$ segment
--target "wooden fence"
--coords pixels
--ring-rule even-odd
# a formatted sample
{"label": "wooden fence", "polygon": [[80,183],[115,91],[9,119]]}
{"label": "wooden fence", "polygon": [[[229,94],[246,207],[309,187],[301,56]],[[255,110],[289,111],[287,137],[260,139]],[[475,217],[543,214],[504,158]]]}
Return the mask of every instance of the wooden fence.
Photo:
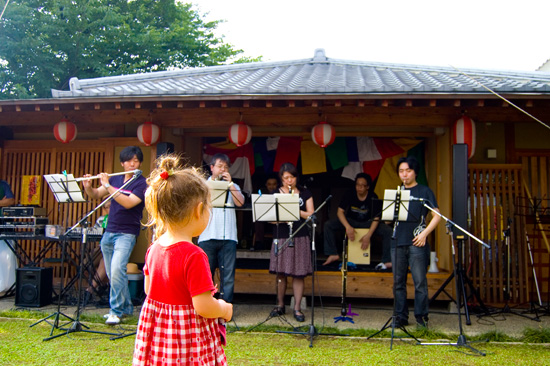
{"label": "wooden fence", "polygon": [[[543,247],[541,231],[536,232],[530,224],[529,203],[529,190],[540,195],[541,176],[547,174],[537,159],[533,165],[519,164],[493,165],[469,164],[469,194],[470,232],[491,246],[489,250],[474,241],[465,242],[464,262],[468,274],[479,290],[482,300],[488,303],[501,304],[508,301],[514,304],[523,304],[537,300],[535,292],[532,267],[527,242],[529,236],[534,258],[534,264],[540,289],[543,299],[548,299],[548,251]],[[531,175],[532,180],[523,179]],[[537,190],[532,190],[532,186],[537,186]]]}

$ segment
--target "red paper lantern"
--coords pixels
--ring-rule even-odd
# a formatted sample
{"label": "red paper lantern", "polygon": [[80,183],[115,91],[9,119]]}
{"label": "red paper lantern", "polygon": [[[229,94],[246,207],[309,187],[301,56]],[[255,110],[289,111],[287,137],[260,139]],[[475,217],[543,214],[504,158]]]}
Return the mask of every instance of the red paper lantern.
{"label": "red paper lantern", "polygon": [[466,116],[463,116],[455,122],[453,128],[453,144],[459,144],[463,143],[468,145],[468,159],[474,156],[475,152],[476,142],[476,133],[475,124],[473,120]]}
{"label": "red paper lantern", "polygon": [[150,121],[146,121],[145,123],[140,125],[137,131],[137,136],[141,143],[145,144],[145,146],[149,146],[155,144],[159,141],[160,137],[160,130],[159,126],[155,125]]}
{"label": "red paper lantern", "polygon": [[237,146],[239,147],[247,144],[250,142],[252,135],[252,131],[250,127],[240,120],[239,122],[230,126],[228,136],[229,134],[229,140]]}
{"label": "red paper lantern", "polygon": [[76,138],[77,133],[77,129],[76,125],[64,117],[62,120],[55,125],[53,130],[55,138],[59,141],[63,143],[68,143],[72,141]]}
{"label": "red paper lantern", "polygon": [[323,148],[327,147],[333,143],[335,138],[335,131],[332,125],[328,124],[329,123],[323,121],[314,126],[311,131],[312,139],[316,144]]}

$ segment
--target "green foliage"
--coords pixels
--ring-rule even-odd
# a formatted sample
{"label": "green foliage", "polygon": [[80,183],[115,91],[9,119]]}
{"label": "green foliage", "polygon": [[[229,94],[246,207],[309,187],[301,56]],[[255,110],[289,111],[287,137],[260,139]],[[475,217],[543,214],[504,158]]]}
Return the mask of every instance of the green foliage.
{"label": "green foliage", "polygon": [[225,43],[213,33],[220,21],[205,22],[202,15],[192,9],[192,5],[170,0],[23,0],[10,3],[0,23],[0,94],[4,98],[51,97],[51,89],[66,89],[70,78],[77,77],[81,79],[167,70],[171,68],[180,68],[218,65],[233,59],[242,52]]}
{"label": "green foliage", "polygon": [[497,331],[493,331],[485,333],[484,333],[474,337],[471,337],[472,340],[482,341],[503,342],[509,342],[516,341],[516,339],[504,333]]}
{"label": "green foliage", "polygon": [[527,328],[523,333],[523,341],[529,343],[550,343],[550,329],[546,328],[542,328],[536,329]]}

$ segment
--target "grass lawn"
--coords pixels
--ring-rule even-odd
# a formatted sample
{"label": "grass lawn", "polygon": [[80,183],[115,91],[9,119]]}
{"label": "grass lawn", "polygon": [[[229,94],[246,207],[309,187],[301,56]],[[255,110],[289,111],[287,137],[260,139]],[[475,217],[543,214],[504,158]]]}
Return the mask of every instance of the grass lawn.
{"label": "grass lawn", "polygon": [[[394,339],[393,350],[390,350],[390,339],[377,338],[368,340],[364,337],[352,336],[347,337],[319,336],[314,338],[313,347],[309,347],[309,336],[275,333],[267,327],[258,332],[245,333],[241,331],[228,334],[228,344],[225,348],[229,364],[236,365],[431,365],[550,365],[550,345],[546,343],[535,344],[520,342],[511,343],[497,342],[470,343],[472,346],[487,353],[485,357],[466,354],[467,348],[444,345],[433,346],[415,345],[411,339]],[[131,365],[134,336],[109,341],[109,336],[84,332],[76,332],[45,342],[43,338],[48,337],[52,328],[49,324],[43,322],[31,328],[29,326],[37,320],[31,319],[12,318],[2,317],[0,321],[0,365]],[[103,319],[88,319],[97,323],[85,323],[91,330],[112,332],[113,328],[107,327],[100,323]],[[548,342],[549,330],[543,330],[530,335],[525,335],[525,340],[530,339],[539,340]],[[427,333],[414,333],[418,337],[438,338],[442,335]],[[127,331],[133,331],[136,326],[126,325]],[[54,334],[60,333],[56,328]]]}

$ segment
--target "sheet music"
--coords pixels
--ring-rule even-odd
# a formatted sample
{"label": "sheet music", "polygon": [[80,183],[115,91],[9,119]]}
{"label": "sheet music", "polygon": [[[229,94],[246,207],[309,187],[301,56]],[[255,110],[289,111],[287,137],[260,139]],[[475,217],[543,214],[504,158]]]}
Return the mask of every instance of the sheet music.
{"label": "sheet music", "polygon": [[253,221],[264,221],[273,222],[277,221],[276,210],[275,197],[270,194],[265,194],[261,195],[257,194],[251,194],[252,201],[252,205]]}
{"label": "sheet music", "polygon": [[229,182],[225,181],[216,181],[211,179],[206,182],[210,188],[212,207],[225,207],[229,186]]}
{"label": "sheet music", "polygon": [[[394,221],[395,207],[395,202],[397,195],[398,190],[392,190],[386,189],[384,195],[382,218],[383,221]],[[400,200],[398,216],[398,221],[407,221],[409,204],[410,198],[410,190],[399,190],[400,194]]]}
{"label": "sheet music", "polygon": [[[300,218],[299,195],[283,194],[265,194],[261,195],[257,194],[252,194],[252,203],[253,219],[254,221],[283,222],[287,222],[296,221]],[[277,213],[277,207],[278,209],[278,216]]]}
{"label": "sheet music", "polygon": [[79,186],[77,182],[72,174],[54,174],[50,175],[43,175],[55,197],[58,202],[87,202],[83,196]]}
{"label": "sheet music", "polygon": [[278,203],[279,213],[279,221],[297,221],[300,219],[300,215],[299,194],[294,194],[277,193],[273,194]]}

